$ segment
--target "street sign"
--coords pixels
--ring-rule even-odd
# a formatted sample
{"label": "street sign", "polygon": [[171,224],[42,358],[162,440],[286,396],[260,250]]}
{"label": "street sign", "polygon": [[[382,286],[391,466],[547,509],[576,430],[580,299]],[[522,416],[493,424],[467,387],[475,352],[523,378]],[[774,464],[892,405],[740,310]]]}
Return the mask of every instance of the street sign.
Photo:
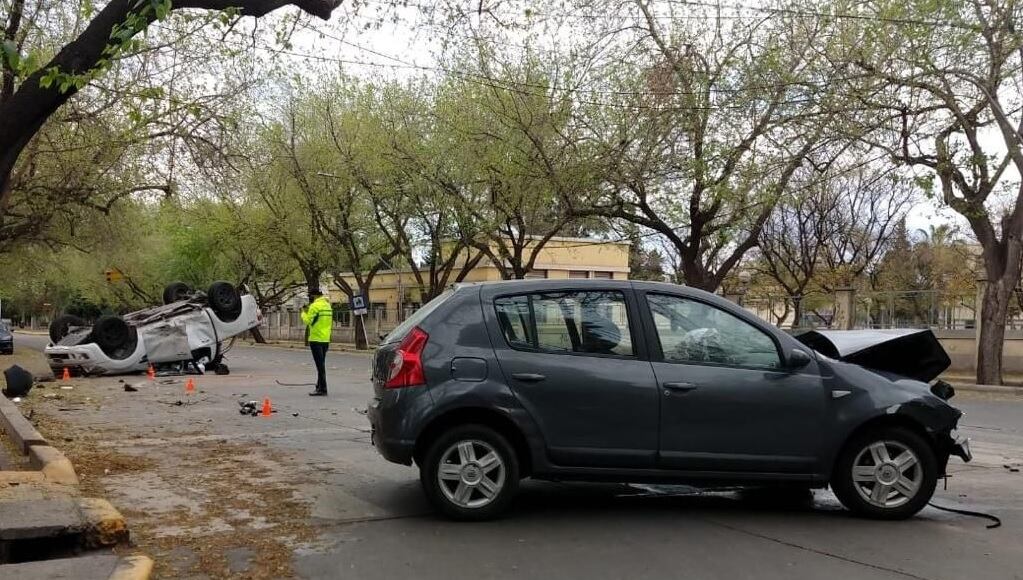
{"label": "street sign", "polygon": [[114,283],[123,281],[124,277],[123,273],[117,269],[109,269],[105,271],[106,283]]}
{"label": "street sign", "polygon": [[356,294],[352,296],[351,303],[351,309],[354,314],[358,316],[363,316],[368,314],[368,310],[366,306],[365,298],[360,294]]}

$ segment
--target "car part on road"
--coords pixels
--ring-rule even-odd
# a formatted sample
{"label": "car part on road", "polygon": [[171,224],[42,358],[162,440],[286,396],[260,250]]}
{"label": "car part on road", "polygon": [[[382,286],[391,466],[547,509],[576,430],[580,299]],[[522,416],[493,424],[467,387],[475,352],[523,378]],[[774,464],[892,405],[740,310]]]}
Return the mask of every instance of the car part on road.
{"label": "car part on road", "polygon": [[503,511],[516,493],[519,480],[519,466],[515,451],[504,437],[490,427],[470,424],[456,427],[440,435],[430,446],[420,470],[422,484],[429,498],[437,508],[450,517],[463,520],[482,520],[491,518]]}
{"label": "car part on road", "polygon": [[5,370],[4,374],[6,385],[3,391],[3,395],[9,398],[20,397],[26,396],[29,392],[33,385],[34,379],[33,375],[28,371],[17,365],[13,365]]}
{"label": "car part on road", "polygon": [[163,292],[163,303],[166,305],[181,301],[186,300],[192,295],[193,291],[188,285],[182,282],[174,282],[167,285]]}
{"label": "car part on road", "polygon": [[903,427],[887,427],[868,431],[857,436],[845,447],[836,464],[831,485],[835,494],[844,506],[857,513],[879,519],[902,519],[912,516],[928,503],[934,492],[939,474],[934,452],[930,444],[918,434]]}
{"label": "car part on road", "polygon": [[207,299],[210,306],[218,317],[225,322],[230,322],[236,319],[241,314],[242,308],[241,296],[237,288],[232,284],[228,282],[219,281],[213,283],[209,288],[207,294]]}
{"label": "car part on road", "polygon": [[958,508],[953,508],[939,505],[929,502],[929,506],[939,510],[988,520],[993,522],[985,526],[988,529],[993,529],[1001,527],[1002,523],[1001,519],[999,517],[992,514]]}
{"label": "car part on road", "polygon": [[53,343],[58,343],[69,334],[71,328],[86,326],[85,321],[77,316],[65,314],[58,317],[52,321],[49,327],[49,337]]}

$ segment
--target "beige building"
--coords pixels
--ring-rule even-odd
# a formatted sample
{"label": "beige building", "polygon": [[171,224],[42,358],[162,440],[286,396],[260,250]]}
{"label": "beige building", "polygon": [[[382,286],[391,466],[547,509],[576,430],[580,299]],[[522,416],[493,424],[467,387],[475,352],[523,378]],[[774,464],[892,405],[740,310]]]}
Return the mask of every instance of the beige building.
{"label": "beige building", "polygon": [[[525,278],[567,279],[571,278],[610,279],[623,280],[629,277],[629,243],[600,240],[588,238],[556,237],[548,241],[539,252],[532,271]],[[406,314],[418,308],[422,303],[416,281],[410,270],[381,270],[373,280],[367,304],[374,313],[370,318],[378,318],[383,322],[397,322],[399,310]],[[464,282],[501,281],[501,271],[485,256],[465,277]],[[348,300],[334,285],[325,283],[324,288],[330,288],[330,298],[332,302],[345,304]],[[354,277],[347,277],[350,284],[355,285]],[[525,252],[531,251],[528,245]]]}

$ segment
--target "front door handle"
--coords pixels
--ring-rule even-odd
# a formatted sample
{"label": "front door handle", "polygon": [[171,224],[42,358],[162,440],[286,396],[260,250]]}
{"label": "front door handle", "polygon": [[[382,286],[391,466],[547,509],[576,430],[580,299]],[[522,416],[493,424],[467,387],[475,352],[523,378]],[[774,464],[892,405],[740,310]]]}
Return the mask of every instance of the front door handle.
{"label": "front door handle", "polygon": [[663,383],[663,387],[670,390],[674,391],[685,392],[691,391],[697,389],[697,385],[693,383],[685,382],[667,382]]}
{"label": "front door handle", "polygon": [[538,382],[542,381],[546,379],[545,375],[533,373],[514,373],[512,376],[514,379],[525,382]]}

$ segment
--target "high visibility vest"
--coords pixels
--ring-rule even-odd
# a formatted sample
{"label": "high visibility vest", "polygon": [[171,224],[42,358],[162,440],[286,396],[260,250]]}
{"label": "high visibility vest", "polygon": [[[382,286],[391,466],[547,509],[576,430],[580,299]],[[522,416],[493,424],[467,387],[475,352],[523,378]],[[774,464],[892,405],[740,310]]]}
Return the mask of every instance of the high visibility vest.
{"label": "high visibility vest", "polygon": [[333,308],[329,301],[323,296],[319,296],[301,315],[302,321],[309,329],[308,342],[330,342],[332,328]]}

